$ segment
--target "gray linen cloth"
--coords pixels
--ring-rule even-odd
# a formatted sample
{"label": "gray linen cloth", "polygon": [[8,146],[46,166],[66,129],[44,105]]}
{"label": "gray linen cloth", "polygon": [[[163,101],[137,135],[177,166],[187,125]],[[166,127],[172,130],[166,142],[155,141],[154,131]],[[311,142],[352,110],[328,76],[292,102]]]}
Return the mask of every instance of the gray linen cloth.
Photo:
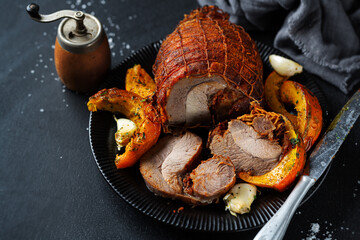
{"label": "gray linen cloth", "polygon": [[198,0],[200,5],[217,5],[226,12],[230,14],[230,21],[241,25],[248,31],[257,30],[261,31],[268,30],[273,30],[278,31],[274,40],[274,46],[285,53],[293,59],[303,65],[306,70],[314,74],[319,76],[324,80],[334,85],[347,94],[357,86],[360,82],[360,0]]}

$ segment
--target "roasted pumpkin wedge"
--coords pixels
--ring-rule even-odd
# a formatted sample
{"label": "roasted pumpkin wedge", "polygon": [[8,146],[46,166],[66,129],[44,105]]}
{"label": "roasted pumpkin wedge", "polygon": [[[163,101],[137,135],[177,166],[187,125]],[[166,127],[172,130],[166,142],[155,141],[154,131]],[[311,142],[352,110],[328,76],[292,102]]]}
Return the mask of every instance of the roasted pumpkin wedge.
{"label": "roasted pumpkin wedge", "polygon": [[286,190],[294,181],[299,174],[301,174],[305,164],[306,154],[303,143],[301,139],[297,134],[292,124],[286,117],[282,116],[283,122],[285,128],[284,137],[284,141],[283,145],[284,149],[280,160],[276,167],[271,170],[263,175],[254,176],[247,172],[240,172],[238,175],[242,180],[260,187],[271,188],[280,191],[280,192]]}
{"label": "roasted pumpkin wedge", "polygon": [[[305,143],[305,147],[306,151],[310,149],[317,139],[321,131],[322,125],[322,112],[321,107],[316,97],[304,86],[296,82],[287,80],[287,77],[281,76],[277,72],[273,71],[268,77],[265,82],[265,99],[268,106],[272,111],[282,114],[288,118],[293,124]],[[297,115],[291,113],[286,110],[286,105],[293,106],[297,112]]]}
{"label": "roasted pumpkin wedge", "polygon": [[154,81],[148,73],[140,66],[142,65],[137,64],[132,68],[128,69],[126,76],[125,84],[125,88],[127,91],[135,93],[144,98],[147,98],[152,97],[156,90],[156,85]]}
{"label": "roasted pumpkin wedge", "polygon": [[115,163],[117,168],[125,168],[134,165],[143,154],[147,151],[156,143],[161,132],[161,125],[159,121],[157,113],[154,107],[143,98],[136,94],[128,91],[115,88],[105,89],[101,90],[90,98],[87,104],[89,111],[95,112],[99,110],[109,111],[113,113],[121,113],[136,124],[138,128],[130,142],[126,145],[124,154],[116,155]]}
{"label": "roasted pumpkin wedge", "polygon": [[265,93],[265,99],[268,106],[271,110],[277,113],[279,113],[286,116],[293,124],[296,124],[297,120],[296,121],[296,116],[288,112],[283,102],[281,101],[280,96],[280,90],[281,86],[286,79],[287,81],[287,77],[279,75],[276,71],[273,71],[266,79],[264,88],[265,90],[264,95]]}
{"label": "roasted pumpkin wedge", "polygon": [[317,98],[303,85],[299,83],[292,81],[284,81],[280,89],[280,93],[281,101],[286,104],[295,106],[295,110],[297,111],[297,119],[296,123],[297,129],[299,133],[302,137],[305,145],[305,150],[309,150],[314,143],[317,139],[320,134],[322,127],[323,120],[322,119],[322,110]]}

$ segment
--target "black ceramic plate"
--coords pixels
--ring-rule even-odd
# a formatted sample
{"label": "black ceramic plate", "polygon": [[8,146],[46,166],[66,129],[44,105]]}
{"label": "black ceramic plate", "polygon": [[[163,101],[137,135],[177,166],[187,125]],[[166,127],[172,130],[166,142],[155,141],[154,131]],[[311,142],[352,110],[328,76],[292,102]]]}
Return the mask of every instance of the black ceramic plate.
{"label": "black ceramic plate", "polygon": [[[119,195],[123,199],[141,212],[161,222],[182,228],[191,230],[210,231],[242,231],[252,229],[261,226],[268,221],[281,206],[291,191],[290,189],[283,193],[279,193],[272,190],[261,189],[261,194],[254,202],[250,213],[244,215],[232,216],[229,212],[225,212],[223,202],[206,206],[193,208],[179,201],[171,200],[156,196],[147,189],[140,173],[137,165],[131,168],[117,170],[115,166],[114,161],[117,150],[114,135],[116,131],[116,125],[111,113],[107,112],[90,113],[89,130],[90,141],[95,160],[101,172],[106,180]],[[136,64],[140,64],[145,68],[148,73],[152,73],[152,66],[161,43],[160,41],[141,49],[126,59],[110,73],[102,88],[108,88],[113,87],[124,88],[124,82],[127,69],[132,67]],[[325,112],[325,101],[324,96],[316,84],[316,77],[305,72],[294,79],[307,86],[318,98]],[[274,54],[284,55],[263,43],[257,42],[259,51],[262,57],[264,64],[264,76],[267,76],[272,70],[268,60],[269,54]],[[307,200],[321,183],[319,180],[314,188],[312,188],[306,198],[303,202]],[[185,208],[181,211],[176,211],[181,207]]]}

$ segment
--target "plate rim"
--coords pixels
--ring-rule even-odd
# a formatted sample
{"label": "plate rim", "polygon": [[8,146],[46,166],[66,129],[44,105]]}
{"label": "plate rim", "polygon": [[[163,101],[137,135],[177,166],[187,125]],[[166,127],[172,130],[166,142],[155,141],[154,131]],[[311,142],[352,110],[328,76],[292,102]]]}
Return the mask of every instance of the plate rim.
{"label": "plate rim", "polygon": [[[148,211],[142,210],[120,191],[117,187],[111,180],[108,175],[100,164],[96,153],[93,145],[92,134],[92,124],[94,116],[94,112],[90,112],[89,121],[89,126],[88,131],[91,150],[95,161],[102,175],[106,181],[111,187],[121,198],[123,200],[142,213],[149,217],[167,225],[175,227],[192,231],[215,232],[238,232],[247,231],[251,230],[256,229],[262,226],[276,213],[277,209],[269,214],[268,219],[263,220],[263,222],[256,225],[244,228],[235,228],[233,224],[233,228],[227,229],[214,229],[207,227],[203,228],[184,226],[184,224],[179,224],[179,221],[184,219],[176,219],[176,218],[171,221],[153,215]],[[159,48],[161,44],[162,40],[160,40],[144,46],[133,53],[124,59],[111,70],[111,72],[118,72],[128,61],[132,61],[133,57],[138,55],[150,48]],[[329,166],[323,176],[316,182],[314,187],[312,187],[312,191],[309,192],[300,204],[300,206],[310,199],[320,186],[326,177],[327,173],[329,172],[330,166]],[[287,57],[284,53],[260,41],[255,41],[259,49],[259,45],[266,48],[272,53],[275,53]],[[109,84],[113,81],[108,76],[101,85],[99,89],[109,87]],[[280,206],[275,206],[280,208],[291,191],[292,187],[286,191],[288,193],[284,200],[281,200]],[[312,80],[313,84],[317,87],[317,90],[321,92],[322,96],[325,97],[321,90],[316,81]],[[176,216],[181,216],[179,212],[173,214]],[[306,73],[310,76],[315,76],[308,73]],[[263,61],[264,66],[267,63]]]}

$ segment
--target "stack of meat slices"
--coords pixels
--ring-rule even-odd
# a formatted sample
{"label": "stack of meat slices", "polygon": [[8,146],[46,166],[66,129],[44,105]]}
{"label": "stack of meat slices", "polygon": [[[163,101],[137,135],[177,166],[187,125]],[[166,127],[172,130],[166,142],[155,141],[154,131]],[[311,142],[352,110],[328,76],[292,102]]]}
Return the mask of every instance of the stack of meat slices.
{"label": "stack of meat slices", "polygon": [[215,155],[211,158],[205,161],[200,162],[200,158],[202,147],[202,139],[191,132],[187,132],[180,136],[176,136],[168,135],[160,139],[156,145],[141,158],[140,165],[140,171],[144,179],[146,184],[151,191],[160,196],[183,200],[185,202],[195,205],[199,205],[210,204],[228,191],[234,185],[236,180],[235,169],[231,161],[227,158]]}

